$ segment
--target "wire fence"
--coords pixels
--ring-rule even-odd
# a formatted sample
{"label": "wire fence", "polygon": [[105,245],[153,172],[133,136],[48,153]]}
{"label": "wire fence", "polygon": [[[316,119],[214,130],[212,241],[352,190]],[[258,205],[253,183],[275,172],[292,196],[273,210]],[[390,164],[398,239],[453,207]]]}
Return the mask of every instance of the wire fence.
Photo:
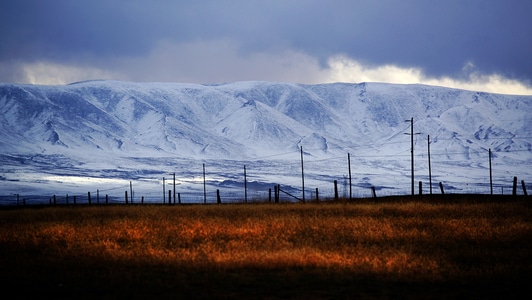
{"label": "wire fence", "polygon": [[[411,195],[409,184],[403,184],[393,187],[386,186],[352,185],[346,184],[345,179],[340,182],[336,180],[328,186],[321,185],[320,187],[302,189],[298,187],[278,185],[273,185],[269,188],[264,187],[261,189],[245,187],[245,182],[239,182],[242,188],[238,189],[234,187],[226,188],[210,184],[205,186],[205,191],[198,190],[178,191],[173,189],[173,185],[169,184],[170,189],[157,191],[153,190],[135,190],[133,184],[126,186],[92,190],[84,192],[53,194],[12,193],[8,195],[0,195],[0,206],[36,205],[69,205],[86,204],[90,205],[109,204],[155,204],[168,205],[191,204],[242,203],[269,203],[326,201],[341,199],[362,199],[382,197]],[[526,184],[524,180],[519,181],[515,178],[507,183],[490,185],[485,183],[477,184],[447,185],[443,183],[433,183],[432,192],[427,183],[417,182],[414,195],[444,194],[451,195],[455,194],[488,195],[521,195],[528,196],[528,192],[532,187]]]}

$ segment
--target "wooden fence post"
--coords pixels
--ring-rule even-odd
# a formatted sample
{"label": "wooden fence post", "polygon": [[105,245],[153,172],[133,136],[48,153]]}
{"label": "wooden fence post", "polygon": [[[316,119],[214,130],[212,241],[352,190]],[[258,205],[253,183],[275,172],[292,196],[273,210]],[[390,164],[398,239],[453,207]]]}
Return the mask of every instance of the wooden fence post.
{"label": "wooden fence post", "polygon": [[338,194],[337,180],[334,180],[334,199],[337,200],[338,200],[339,197]]}
{"label": "wooden fence post", "polygon": [[525,183],[524,180],[521,180],[522,187],[524,195],[527,196],[528,196]]}
{"label": "wooden fence post", "polygon": [[168,190],[168,205],[171,205],[172,203],[172,190]]}
{"label": "wooden fence post", "polygon": [[91,196],[89,191],[88,193],[88,203],[90,206],[91,202]]}
{"label": "wooden fence post", "polygon": [[106,198],[105,203],[108,204],[108,194],[107,195],[106,193],[105,200]]}
{"label": "wooden fence post", "polygon": [[318,188],[316,188],[316,202],[319,202],[319,195]]}
{"label": "wooden fence post", "polygon": [[422,181],[419,181],[419,195],[422,195]]}
{"label": "wooden fence post", "polygon": [[128,204],[128,193],[126,189],[125,194],[125,203]]}
{"label": "wooden fence post", "polygon": [[441,194],[444,194],[444,188],[442,182],[439,182],[439,186],[441,191]]}
{"label": "wooden fence post", "polygon": [[144,204],[144,196],[142,196],[141,199],[141,204]]}
{"label": "wooden fence post", "polygon": [[517,195],[517,177],[514,177],[513,180],[513,186],[512,195],[515,196]]}
{"label": "wooden fence post", "polygon": [[269,188],[269,195],[268,193],[269,197],[268,199],[270,200],[268,200],[270,204],[272,199],[271,198],[271,188]]}
{"label": "wooden fence post", "polygon": [[74,196],[73,199],[73,203],[75,206],[77,201],[76,200],[76,196]]}
{"label": "wooden fence post", "polygon": [[68,206],[69,202],[69,198],[67,193],[66,195],[66,203]]}
{"label": "wooden fence post", "polygon": [[180,193],[177,193],[178,200],[178,204],[181,204],[181,198]]}
{"label": "wooden fence post", "polygon": [[373,198],[377,198],[376,193],[375,187],[373,186],[371,187]]}
{"label": "wooden fence post", "polygon": [[219,204],[223,203],[221,201],[219,189],[217,189],[216,193],[217,191],[217,203]]}

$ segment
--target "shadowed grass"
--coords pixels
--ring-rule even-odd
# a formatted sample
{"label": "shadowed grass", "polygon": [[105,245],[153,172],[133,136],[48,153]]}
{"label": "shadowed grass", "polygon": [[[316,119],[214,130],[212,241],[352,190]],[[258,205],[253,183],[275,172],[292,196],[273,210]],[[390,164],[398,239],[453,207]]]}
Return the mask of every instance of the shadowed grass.
{"label": "shadowed grass", "polygon": [[83,206],[7,209],[0,211],[0,280],[5,288],[23,293],[35,292],[60,297],[95,298],[154,298],[332,298],[447,298],[451,297],[496,298],[516,298],[523,292],[531,292],[528,284],[532,278],[532,213],[530,203],[522,199],[509,201],[457,201],[449,203],[429,203],[425,201],[393,201],[377,203],[355,203],[220,205],[166,206]]}

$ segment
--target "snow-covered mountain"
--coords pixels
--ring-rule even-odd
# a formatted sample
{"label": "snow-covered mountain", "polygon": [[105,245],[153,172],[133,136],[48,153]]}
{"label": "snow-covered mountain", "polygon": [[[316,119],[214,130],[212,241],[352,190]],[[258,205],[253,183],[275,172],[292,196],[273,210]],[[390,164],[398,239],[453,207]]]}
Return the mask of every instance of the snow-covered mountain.
{"label": "snow-covered mountain", "polygon": [[0,183],[7,192],[18,193],[22,190],[36,190],[53,182],[67,184],[69,177],[79,187],[79,177],[131,180],[158,180],[164,174],[177,172],[184,190],[201,175],[202,162],[211,168],[210,183],[239,182],[242,165],[252,166],[251,180],[260,183],[282,182],[294,186],[300,185],[301,169],[300,146],[303,150],[309,190],[335,179],[344,181],[348,172],[347,155],[351,157],[354,185],[360,187],[375,186],[409,192],[410,182],[410,134],[410,119],[414,120],[415,142],[416,180],[427,181],[429,135],[434,182],[443,181],[458,187],[459,183],[484,185],[487,181],[489,163],[488,148],[493,151],[494,176],[500,180],[510,181],[513,176],[530,181],[532,177],[532,97],[492,94],[421,85],[400,85],[376,83],[347,84],[343,83],[313,85],[267,82],[240,82],[211,85],[168,83],[139,83],[108,81],[89,81],[63,86],[0,84],[0,144],[2,165]]}

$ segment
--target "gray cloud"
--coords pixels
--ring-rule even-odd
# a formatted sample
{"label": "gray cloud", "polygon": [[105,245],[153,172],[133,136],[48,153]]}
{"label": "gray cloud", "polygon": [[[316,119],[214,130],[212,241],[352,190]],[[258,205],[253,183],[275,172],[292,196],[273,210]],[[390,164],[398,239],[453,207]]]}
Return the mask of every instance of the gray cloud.
{"label": "gray cloud", "polygon": [[[320,66],[309,66],[320,73],[331,57],[342,55],[370,66],[388,65],[419,68],[426,76],[441,77],[463,77],[462,67],[474,63],[476,72],[489,74],[494,73],[530,84],[532,77],[532,61],[529,57],[532,52],[532,2],[515,0],[503,1],[461,1],[457,0],[439,1],[413,0],[397,1],[344,1],[340,0],[324,1],[261,1],[245,0],[223,1],[139,1],[98,0],[88,1],[58,0],[51,1],[5,0],[0,3],[0,75],[0,81],[20,81],[23,65],[45,62],[61,65],[101,69],[108,74],[122,74],[123,78],[144,81],[169,80],[173,78],[184,81],[229,81],[235,78],[251,80],[276,77],[286,81],[282,68],[269,67],[268,60],[287,65],[286,59],[295,53],[307,55],[302,61],[316,60]],[[216,49],[192,49],[190,45],[216,47],[218,41],[230,41],[231,55],[225,42],[221,43],[218,58]],[[162,50],[161,45],[168,45],[178,57]],[[292,72],[295,77],[302,72]]]}

